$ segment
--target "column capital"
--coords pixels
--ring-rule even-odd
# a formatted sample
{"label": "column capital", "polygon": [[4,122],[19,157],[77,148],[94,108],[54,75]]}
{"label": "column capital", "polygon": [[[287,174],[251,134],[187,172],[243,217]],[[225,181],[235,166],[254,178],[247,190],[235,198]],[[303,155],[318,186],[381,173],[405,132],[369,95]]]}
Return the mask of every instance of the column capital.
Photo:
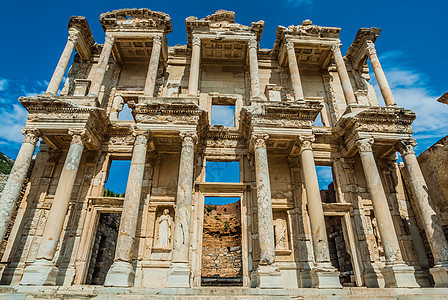
{"label": "column capital", "polygon": [[69,41],[76,45],[78,43],[79,37],[79,32],[77,31],[73,31],[69,33],[68,40]]}
{"label": "column capital", "polygon": [[201,38],[197,36],[193,36],[192,41],[192,45],[195,46],[200,46],[201,42]]}
{"label": "column capital", "polygon": [[182,131],[178,134],[181,136],[182,140],[182,146],[186,146],[189,145],[193,146],[197,143],[198,139],[197,133],[194,131]]}
{"label": "column capital", "polygon": [[374,43],[370,41],[369,40],[366,44],[366,48],[365,48],[369,56],[376,55],[376,49]]}
{"label": "column capital", "polygon": [[374,138],[372,137],[368,138],[357,139],[356,144],[358,146],[359,152],[372,152],[372,147],[371,147],[374,142]]}
{"label": "column capital", "polygon": [[297,140],[299,147],[300,145],[300,149],[301,153],[303,150],[313,150],[312,148],[312,144],[315,140],[315,136],[313,135],[306,135],[302,136],[299,136]]}
{"label": "column capital", "polygon": [[255,37],[253,37],[248,40],[248,45],[249,49],[255,48],[256,49],[258,45],[258,43]]}
{"label": "column capital", "polygon": [[24,136],[24,143],[29,143],[35,145],[36,145],[37,142],[41,134],[39,130],[35,128],[28,128],[26,127],[22,129],[21,132]]}
{"label": "column capital", "polygon": [[339,51],[342,44],[339,42],[332,44],[331,47],[332,52],[334,52]]}
{"label": "column capital", "polygon": [[153,44],[156,44],[161,45],[162,41],[162,36],[160,35],[155,35],[153,38]]}
{"label": "column capital", "polygon": [[266,148],[266,140],[269,139],[269,135],[265,133],[255,133],[257,134],[252,134],[251,139],[251,144],[253,145],[254,149],[261,148]]}
{"label": "column capital", "polygon": [[69,129],[68,132],[68,134],[72,136],[71,144],[78,144],[83,146],[85,142],[89,140],[88,136],[87,131],[86,129]]}
{"label": "column capital", "polygon": [[294,50],[294,42],[290,41],[288,41],[285,46],[286,46],[287,50]]}
{"label": "column capital", "polygon": [[111,34],[106,34],[105,39],[105,43],[107,42],[113,44],[115,40],[115,37]]}
{"label": "column capital", "polygon": [[408,139],[404,140],[400,140],[397,145],[397,150],[403,155],[414,154],[415,156],[414,148],[417,144],[418,143],[414,140],[416,139]]}
{"label": "column capital", "polygon": [[142,144],[146,145],[151,135],[151,133],[147,130],[134,130],[132,133],[133,137],[134,135],[135,137],[134,145],[142,145]]}

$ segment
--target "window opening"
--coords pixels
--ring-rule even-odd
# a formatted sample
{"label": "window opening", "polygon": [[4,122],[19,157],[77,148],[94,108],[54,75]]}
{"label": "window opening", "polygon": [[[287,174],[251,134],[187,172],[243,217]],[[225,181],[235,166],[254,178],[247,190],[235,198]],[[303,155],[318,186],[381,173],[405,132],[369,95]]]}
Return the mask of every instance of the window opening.
{"label": "window opening", "polygon": [[239,161],[221,162],[223,161],[206,161],[206,175],[205,182],[228,182],[235,183],[240,182],[240,166]]}
{"label": "window opening", "polygon": [[116,243],[118,235],[121,213],[100,213],[99,220],[94,241],[85,284],[92,285],[104,285],[105,279],[108,271],[113,262],[115,253]]}
{"label": "window opening", "polygon": [[132,114],[132,110],[129,107],[127,103],[124,103],[123,108],[119,113],[118,116],[118,120],[121,121],[134,121],[134,118]]}
{"label": "window opening", "polygon": [[333,178],[332,167],[330,166],[316,166],[316,170],[320,189],[321,189],[321,197],[323,202],[332,203],[338,202],[336,200],[336,196],[334,188]]}
{"label": "window opening", "polygon": [[324,122],[323,124],[322,116],[322,112],[320,112],[316,118],[313,124],[313,126],[325,126]]}
{"label": "window opening", "polygon": [[201,277],[201,282],[202,286],[242,286],[243,282],[242,277],[242,255],[241,232],[241,202],[239,197],[205,197],[203,232],[202,254]]}
{"label": "window opening", "polygon": [[212,106],[211,119],[211,125],[222,125],[228,127],[235,127],[235,105],[217,105],[213,104]]}
{"label": "window opening", "polygon": [[127,183],[131,162],[130,160],[112,160],[109,171],[107,181],[105,185],[105,189],[104,194],[105,197],[124,197],[125,195]]}

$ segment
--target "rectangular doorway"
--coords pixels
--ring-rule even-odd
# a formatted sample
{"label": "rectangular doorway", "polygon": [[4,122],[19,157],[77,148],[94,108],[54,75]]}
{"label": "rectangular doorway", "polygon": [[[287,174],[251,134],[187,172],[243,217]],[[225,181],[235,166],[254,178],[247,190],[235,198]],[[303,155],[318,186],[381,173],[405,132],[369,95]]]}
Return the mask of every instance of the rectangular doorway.
{"label": "rectangular doorway", "polygon": [[85,284],[90,285],[104,285],[105,279],[108,271],[114,260],[117,239],[120,221],[121,213],[100,213],[98,224],[92,249],[92,253],[90,259]]}
{"label": "rectangular doorway", "polygon": [[205,197],[203,231],[202,251],[201,282],[201,286],[243,286],[242,252],[241,208],[241,202],[239,197]]}
{"label": "rectangular doorway", "polygon": [[347,248],[343,230],[342,225],[342,217],[338,216],[326,216],[325,219],[326,228],[329,246],[330,257],[332,265],[340,271],[340,276],[339,276],[342,286],[347,287],[355,287],[355,276],[351,256]]}

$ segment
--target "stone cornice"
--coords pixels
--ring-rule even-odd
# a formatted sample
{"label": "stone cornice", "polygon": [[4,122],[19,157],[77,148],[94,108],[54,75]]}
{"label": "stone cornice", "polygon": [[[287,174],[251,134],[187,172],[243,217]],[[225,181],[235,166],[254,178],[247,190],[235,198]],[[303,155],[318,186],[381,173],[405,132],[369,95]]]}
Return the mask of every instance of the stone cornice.
{"label": "stone cornice", "polygon": [[448,92],[445,92],[441,97],[436,100],[441,103],[448,104]]}
{"label": "stone cornice", "polygon": [[363,28],[359,29],[354,40],[350,46],[348,51],[345,56],[348,61],[352,64],[353,68],[358,69],[362,67],[366,61],[367,58],[366,45],[368,41],[374,43],[378,37],[381,32],[381,29],[373,27],[371,28]]}
{"label": "stone cornice", "polygon": [[213,14],[201,19],[193,16],[186,18],[187,42],[188,47],[191,47],[192,43],[193,32],[198,31],[204,33],[212,33],[225,35],[228,34],[242,34],[255,35],[258,41],[260,41],[264,26],[264,21],[252,22],[251,27],[239,24],[234,22],[235,17],[235,13],[231,11],[219,10]]}
{"label": "stone cornice", "polygon": [[165,34],[172,33],[172,24],[170,16],[166,13],[154,11],[144,8],[139,9],[121,9],[110,12],[104,13],[100,15],[100,22],[104,31],[118,29],[153,29],[162,30]]}
{"label": "stone cornice", "polygon": [[73,16],[69,18],[68,28],[69,32],[72,30],[77,30],[79,39],[76,48],[76,49],[80,56],[84,60],[88,60],[92,53],[92,48],[94,47],[95,43],[91,30],[87,21],[85,17],[79,16]]}

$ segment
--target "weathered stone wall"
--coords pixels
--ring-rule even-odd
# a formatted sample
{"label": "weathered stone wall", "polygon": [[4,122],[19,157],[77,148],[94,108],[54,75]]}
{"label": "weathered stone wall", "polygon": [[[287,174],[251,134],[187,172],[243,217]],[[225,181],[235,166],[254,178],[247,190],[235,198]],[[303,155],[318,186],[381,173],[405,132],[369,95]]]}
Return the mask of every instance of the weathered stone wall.
{"label": "weathered stone wall", "polygon": [[241,215],[240,200],[238,202],[221,206],[217,205],[206,205],[204,211],[204,225],[202,255],[202,277],[240,277],[242,274],[242,258],[241,235]]}

